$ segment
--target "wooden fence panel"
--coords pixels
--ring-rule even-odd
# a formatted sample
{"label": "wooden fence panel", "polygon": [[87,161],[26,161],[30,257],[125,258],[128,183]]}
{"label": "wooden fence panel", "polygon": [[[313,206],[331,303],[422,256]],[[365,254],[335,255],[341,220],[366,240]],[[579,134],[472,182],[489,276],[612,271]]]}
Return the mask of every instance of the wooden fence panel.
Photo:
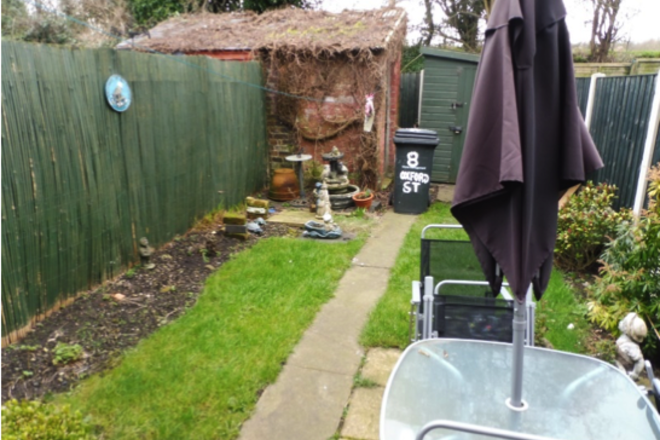
{"label": "wooden fence panel", "polygon": [[651,102],[654,90],[655,75],[639,75],[624,77],[605,77],[598,80],[590,131],[606,166],[591,177],[597,182],[607,182],[619,187],[618,198],[615,203],[615,208],[633,206],[637,181],[640,172],[647,172],[639,169],[649,120]]}
{"label": "wooden fence panel", "polygon": [[[266,182],[267,152],[263,90],[246,84],[263,84],[259,63],[224,62],[200,57],[169,57],[108,50],[72,50],[2,41],[2,337],[28,325],[32,319],[78,293],[108,279],[138,260],[137,241],[145,235],[153,246],[160,246],[191,227],[195,220],[220,204],[233,205]],[[121,74],[131,86],[133,102],[125,113],[111,111],[104,98],[104,83],[111,74]]]}
{"label": "wooden fence panel", "polygon": [[419,109],[420,85],[421,72],[415,72],[413,73],[404,73],[401,78],[400,89],[399,120],[399,128],[411,128],[418,123],[419,117],[418,113]]}
{"label": "wooden fence panel", "polygon": [[591,81],[590,76],[585,78],[576,78],[576,88],[578,103],[580,109],[583,116],[583,118],[586,114],[586,109],[588,101],[589,89]]}

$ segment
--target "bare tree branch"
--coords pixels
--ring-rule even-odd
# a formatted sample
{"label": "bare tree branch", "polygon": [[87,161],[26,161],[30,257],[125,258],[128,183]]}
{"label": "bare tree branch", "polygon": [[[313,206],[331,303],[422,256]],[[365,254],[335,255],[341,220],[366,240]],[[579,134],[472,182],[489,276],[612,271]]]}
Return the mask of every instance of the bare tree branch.
{"label": "bare tree branch", "polygon": [[[434,36],[440,36],[447,40],[461,44],[466,51],[472,52],[477,51],[481,43],[479,25],[485,14],[486,6],[492,7],[493,0],[424,0],[425,11],[424,45],[430,45]],[[438,6],[444,15],[441,21],[435,21],[433,15],[433,6]]]}
{"label": "bare tree branch", "polygon": [[612,47],[617,40],[621,24],[617,19],[622,0],[588,0],[591,4],[593,8],[592,31],[590,42],[590,51],[589,60],[593,62],[603,62],[607,60]]}

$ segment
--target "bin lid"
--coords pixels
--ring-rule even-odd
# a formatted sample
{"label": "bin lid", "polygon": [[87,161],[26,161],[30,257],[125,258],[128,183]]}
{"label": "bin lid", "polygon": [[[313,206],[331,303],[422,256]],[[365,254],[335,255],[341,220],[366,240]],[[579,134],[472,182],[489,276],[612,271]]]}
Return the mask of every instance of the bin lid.
{"label": "bin lid", "polygon": [[415,145],[432,146],[434,147],[438,145],[439,139],[436,131],[427,129],[409,128],[404,129],[398,129],[395,134],[394,141],[396,145],[408,145],[412,144]]}

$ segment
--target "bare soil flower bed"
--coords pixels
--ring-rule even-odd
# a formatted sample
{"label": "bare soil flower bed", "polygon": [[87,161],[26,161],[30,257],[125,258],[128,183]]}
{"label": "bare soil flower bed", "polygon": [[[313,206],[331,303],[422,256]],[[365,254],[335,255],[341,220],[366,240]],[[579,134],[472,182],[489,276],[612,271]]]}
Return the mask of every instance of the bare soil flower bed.
{"label": "bare soil flower bed", "polygon": [[[48,394],[66,391],[86,376],[111,368],[119,359],[122,352],[132,347],[161,326],[171,322],[193,305],[202,289],[205,279],[233,255],[253,245],[262,238],[300,233],[287,226],[268,224],[262,227],[264,232],[261,236],[251,235],[246,241],[224,236],[218,224],[207,224],[203,230],[198,229],[176,238],[155,252],[150,260],[157,265],[151,270],[137,267],[93,290],[83,293],[70,305],[56,312],[37,324],[29,334],[18,343],[2,349],[2,402],[12,399],[36,399]],[[80,345],[82,352],[78,360],[64,364],[54,350],[58,344]]]}

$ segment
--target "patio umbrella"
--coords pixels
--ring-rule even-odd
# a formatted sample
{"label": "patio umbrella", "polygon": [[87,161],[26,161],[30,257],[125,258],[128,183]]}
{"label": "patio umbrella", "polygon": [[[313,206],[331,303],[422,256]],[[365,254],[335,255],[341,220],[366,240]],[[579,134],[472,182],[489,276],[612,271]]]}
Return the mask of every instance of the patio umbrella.
{"label": "patio umbrella", "polygon": [[478,69],[463,153],[456,184],[452,213],[462,223],[469,235],[489,282],[496,288],[501,279],[497,272],[497,265],[501,268],[518,299],[523,301],[530,282],[534,280],[535,294],[539,299],[548,283],[556,235],[558,201],[563,191],[584,180],[588,173],[603,166],[602,162],[583,121],[577,103],[571,48],[564,18],[566,14],[561,0],[497,0],[487,26],[485,44]]}
{"label": "patio umbrella", "polygon": [[[496,0],[487,26],[484,47],[478,69],[469,117],[465,144],[456,184],[452,213],[463,225],[470,238],[491,287],[497,292],[504,275],[516,296],[516,307],[524,320],[524,307],[520,307],[531,283],[539,300],[549,281],[556,236],[558,201],[562,193],[573,185],[584,181],[588,173],[603,165],[578,109],[570,41],[565,21],[566,12],[562,0]],[[514,375],[519,374],[513,381],[522,383],[522,340],[517,331],[519,317],[514,319],[514,358]],[[514,383],[513,406],[520,406],[520,389],[516,391]]]}

